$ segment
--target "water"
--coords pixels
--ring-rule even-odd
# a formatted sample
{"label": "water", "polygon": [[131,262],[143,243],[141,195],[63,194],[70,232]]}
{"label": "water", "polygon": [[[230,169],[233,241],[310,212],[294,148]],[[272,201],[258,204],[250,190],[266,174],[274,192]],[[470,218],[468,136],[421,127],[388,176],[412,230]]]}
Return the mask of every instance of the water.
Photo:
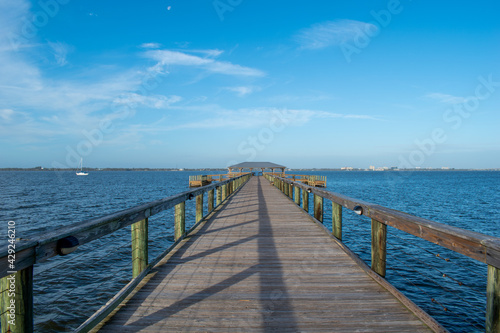
{"label": "water", "polygon": [[[199,172],[125,172],[94,172],[85,177],[76,177],[73,172],[0,172],[0,218],[6,229],[6,221],[15,220],[17,237],[29,238],[32,234],[83,221],[187,190],[188,176]],[[328,190],[403,211],[439,222],[499,237],[500,172],[357,172],[296,172],[303,174],[319,174],[328,176]],[[484,331],[486,271],[485,265],[389,228],[388,233],[388,264],[387,279],[453,332],[475,332]],[[35,317],[36,331],[43,332],[71,331],[91,315],[131,279],[130,228],[125,228],[115,233],[80,247],[76,253],[66,257],[56,257],[35,267]],[[343,237],[345,243],[363,259],[370,263],[370,221],[344,209]],[[173,212],[169,210],[150,219],[149,255],[152,260],[173,242]],[[186,204],[186,219],[188,228],[194,222],[194,199]],[[325,224],[331,228],[331,204],[325,200]]]}

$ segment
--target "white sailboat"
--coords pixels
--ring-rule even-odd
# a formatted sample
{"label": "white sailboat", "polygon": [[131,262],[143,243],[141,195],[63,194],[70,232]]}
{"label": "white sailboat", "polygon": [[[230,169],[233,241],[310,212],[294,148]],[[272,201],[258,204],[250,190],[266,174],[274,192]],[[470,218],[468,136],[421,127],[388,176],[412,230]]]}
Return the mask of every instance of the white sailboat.
{"label": "white sailboat", "polygon": [[79,172],[77,169],[76,174],[78,176],[85,176],[89,174],[85,172],[83,170],[83,158],[81,158],[80,168]]}

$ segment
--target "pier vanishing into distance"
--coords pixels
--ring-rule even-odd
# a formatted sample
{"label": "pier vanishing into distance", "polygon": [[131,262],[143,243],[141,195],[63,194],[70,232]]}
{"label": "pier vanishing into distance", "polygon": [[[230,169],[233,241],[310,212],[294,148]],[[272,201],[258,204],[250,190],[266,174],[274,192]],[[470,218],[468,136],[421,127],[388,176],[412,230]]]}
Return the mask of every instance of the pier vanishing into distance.
{"label": "pier vanishing into distance", "polygon": [[[33,265],[57,255],[69,255],[79,246],[131,225],[132,241],[132,280],[99,310],[75,331],[132,332],[196,331],[207,332],[269,331],[284,332],[326,331],[331,332],[446,332],[445,328],[385,280],[388,226],[395,228],[488,264],[487,298],[485,324],[487,332],[500,332],[500,239],[435,222],[331,192],[273,172],[257,176],[244,172],[243,167],[237,176],[192,189],[176,195],[59,229],[16,244],[16,274],[9,274],[7,247],[0,250],[0,276],[2,280],[2,332],[33,332]],[[371,219],[371,267],[365,263],[342,243],[342,211],[348,209]],[[156,226],[151,223],[153,216],[168,209],[173,209],[175,229],[175,243],[154,259],[148,258],[148,231]],[[16,294],[15,325],[11,324],[6,310],[9,300],[6,292],[15,279]],[[186,200],[196,199],[195,225],[186,231]],[[324,220],[324,201],[332,202],[332,220]],[[331,222],[332,232],[324,226]],[[310,200],[313,211],[309,214]]]}

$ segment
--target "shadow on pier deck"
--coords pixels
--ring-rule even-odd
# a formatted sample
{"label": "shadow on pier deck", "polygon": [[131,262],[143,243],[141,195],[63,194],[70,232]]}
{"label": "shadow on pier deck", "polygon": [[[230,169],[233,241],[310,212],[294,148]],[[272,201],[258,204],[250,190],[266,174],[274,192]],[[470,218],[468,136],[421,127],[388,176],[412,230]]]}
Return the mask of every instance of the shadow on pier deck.
{"label": "shadow on pier deck", "polygon": [[226,204],[204,223],[199,226],[197,232],[179,243],[176,250],[163,259],[134,292],[99,328],[104,332],[217,331],[261,331],[398,332],[427,332],[432,330],[421,319],[406,307],[390,292],[378,283],[343,250],[313,219],[262,177],[253,177]]}

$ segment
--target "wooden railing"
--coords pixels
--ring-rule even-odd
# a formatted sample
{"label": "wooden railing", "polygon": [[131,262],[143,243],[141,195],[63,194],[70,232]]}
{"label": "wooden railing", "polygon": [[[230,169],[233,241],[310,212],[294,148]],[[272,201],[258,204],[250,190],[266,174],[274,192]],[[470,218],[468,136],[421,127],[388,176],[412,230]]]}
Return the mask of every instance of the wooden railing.
{"label": "wooden railing", "polygon": [[[133,279],[111,300],[77,329],[76,332],[87,332],[95,326],[123,301],[159,261],[203,220],[203,212],[204,194],[207,193],[208,215],[232,193],[250,179],[250,173],[213,184],[191,190],[172,196],[101,217],[59,228],[54,231],[33,236],[30,240],[19,240],[0,248],[0,286],[2,293],[0,297],[1,313],[1,326],[2,332],[33,332],[33,265],[58,255],[64,255],[74,250],[78,247],[128,226],[132,224],[132,265]],[[175,222],[174,243],[156,258],[151,261],[148,258],[148,219],[152,216],[175,206]],[[195,224],[190,230],[186,231],[185,224],[185,201],[196,197],[196,207]],[[13,303],[12,311],[9,310]]]}
{"label": "wooden railing", "polygon": [[204,186],[213,182],[220,182],[233,178],[238,177],[249,174],[250,173],[230,173],[226,174],[204,175],[193,175],[189,176],[189,186],[191,187],[195,187]]}
{"label": "wooden railing", "polygon": [[301,175],[297,174],[275,173],[269,173],[265,172],[264,175],[266,177],[279,177],[284,178],[295,181],[299,181],[307,185],[313,186],[316,187],[326,187],[327,178],[326,176],[318,175]]}
{"label": "wooden railing", "polygon": [[386,274],[387,234],[387,225],[484,263],[488,264],[486,315],[486,332],[500,333],[500,238],[489,236],[479,233],[439,223],[388,208],[335,193],[302,184],[286,178],[269,175],[264,176],[299,206],[302,198],[302,207],[305,211],[309,211],[309,194],[313,194],[314,206],[313,217],[323,223],[323,211],[324,198],[332,201],[332,235],[340,241],[342,240],[342,206],[359,214],[371,218],[371,269],[383,278]]}

